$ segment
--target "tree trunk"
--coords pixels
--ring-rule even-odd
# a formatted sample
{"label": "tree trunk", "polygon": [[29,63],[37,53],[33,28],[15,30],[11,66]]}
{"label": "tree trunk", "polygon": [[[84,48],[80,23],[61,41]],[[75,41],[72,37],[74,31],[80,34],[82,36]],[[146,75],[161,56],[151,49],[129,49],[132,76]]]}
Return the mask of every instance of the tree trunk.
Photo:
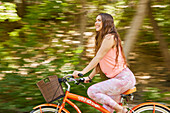
{"label": "tree trunk", "polygon": [[165,63],[168,70],[169,72],[170,70],[170,54],[168,49],[168,45],[165,41],[164,37],[162,35],[158,25],[153,16],[152,12],[151,3],[149,3],[148,6],[149,12],[148,12],[151,24],[152,24],[153,29],[155,37],[159,42],[159,46],[162,53],[162,55],[164,58]]}
{"label": "tree trunk", "polygon": [[16,1],[17,9],[17,13],[19,17],[23,17],[25,13],[26,5],[26,4],[25,0],[16,0],[15,3]]}
{"label": "tree trunk", "polygon": [[85,10],[87,10],[85,8],[86,0],[81,0],[82,10],[81,12],[84,12],[80,14],[80,34],[81,32],[80,41],[80,46],[82,46],[83,48],[84,43],[84,39],[83,38],[86,26],[86,14]]}
{"label": "tree trunk", "polygon": [[[85,0],[79,0],[81,1],[78,0],[79,4],[83,5],[82,6],[82,7],[79,13],[78,14],[78,18],[79,20],[75,23],[79,22],[78,25],[79,30],[80,34],[80,36],[78,40],[80,41],[80,45],[79,43],[78,48],[80,50],[85,50],[85,48],[84,44],[85,46],[84,41],[84,33],[86,29],[86,25],[87,21],[86,16],[87,11],[86,13],[86,6],[85,8],[87,1]],[[80,53],[78,53],[76,54],[80,57],[78,58],[82,58],[82,57],[84,53],[84,51]],[[82,65],[82,60],[80,60],[79,64],[76,66],[74,67],[76,68],[80,67],[81,63]],[[76,13],[75,17],[77,15]]]}
{"label": "tree trunk", "polygon": [[142,24],[145,17],[146,13],[148,9],[147,8],[149,7],[147,7],[150,0],[140,0],[137,8],[137,11],[134,17],[130,26],[132,27],[130,28],[125,36],[125,43],[124,48],[125,56],[128,57],[129,53],[133,48],[134,43],[135,43],[138,32]]}

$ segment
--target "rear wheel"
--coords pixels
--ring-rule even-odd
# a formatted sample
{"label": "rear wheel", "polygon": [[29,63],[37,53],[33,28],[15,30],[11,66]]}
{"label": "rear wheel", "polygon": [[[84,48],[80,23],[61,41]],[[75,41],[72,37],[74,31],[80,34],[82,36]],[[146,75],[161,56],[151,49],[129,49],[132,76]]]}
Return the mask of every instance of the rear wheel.
{"label": "rear wheel", "polygon": [[138,105],[138,106],[133,108],[131,112],[130,110],[130,113],[170,113],[170,108],[167,107],[161,104],[155,103],[143,103],[145,104]]}
{"label": "rear wheel", "polygon": [[[43,107],[35,109],[29,113],[58,113],[59,108],[52,106],[43,106]],[[63,110],[62,111],[61,113],[70,113]]]}

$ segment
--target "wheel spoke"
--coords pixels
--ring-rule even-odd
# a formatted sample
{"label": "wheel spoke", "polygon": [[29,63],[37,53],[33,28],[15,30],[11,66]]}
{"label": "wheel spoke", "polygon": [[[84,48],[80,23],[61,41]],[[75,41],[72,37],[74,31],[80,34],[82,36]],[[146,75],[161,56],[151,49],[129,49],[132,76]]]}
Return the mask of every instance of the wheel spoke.
{"label": "wheel spoke", "polygon": [[40,112],[43,113],[41,107],[40,108]]}
{"label": "wheel spoke", "polygon": [[155,104],[153,107],[153,113],[155,113]]}

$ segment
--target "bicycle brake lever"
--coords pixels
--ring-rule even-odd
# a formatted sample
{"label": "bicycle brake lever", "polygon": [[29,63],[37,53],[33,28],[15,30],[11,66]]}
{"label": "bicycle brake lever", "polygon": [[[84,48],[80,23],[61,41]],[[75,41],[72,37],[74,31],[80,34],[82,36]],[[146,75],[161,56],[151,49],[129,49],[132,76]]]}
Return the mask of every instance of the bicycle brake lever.
{"label": "bicycle brake lever", "polygon": [[80,85],[84,87],[85,89],[86,87],[86,86],[80,83],[77,85]]}
{"label": "bicycle brake lever", "polygon": [[77,81],[73,78],[68,78],[68,82],[70,82],[74,81],[76,85]]}

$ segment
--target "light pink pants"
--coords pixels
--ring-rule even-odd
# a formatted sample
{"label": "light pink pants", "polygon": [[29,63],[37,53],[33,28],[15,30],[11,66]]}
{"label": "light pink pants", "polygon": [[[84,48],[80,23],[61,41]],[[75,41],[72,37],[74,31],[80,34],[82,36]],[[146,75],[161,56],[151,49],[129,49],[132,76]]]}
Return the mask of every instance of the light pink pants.
{"label": "light pink pants", "polygon": [[112,113],[113,113],[115,105],[120,102],[120,100],[121,94],[134,86],[136,82],[134,75],[129,68],[126,68],[115,77],[95,84],[89,87],[87,93],[89,97],[97,102],[101,103],[106,109]]}

